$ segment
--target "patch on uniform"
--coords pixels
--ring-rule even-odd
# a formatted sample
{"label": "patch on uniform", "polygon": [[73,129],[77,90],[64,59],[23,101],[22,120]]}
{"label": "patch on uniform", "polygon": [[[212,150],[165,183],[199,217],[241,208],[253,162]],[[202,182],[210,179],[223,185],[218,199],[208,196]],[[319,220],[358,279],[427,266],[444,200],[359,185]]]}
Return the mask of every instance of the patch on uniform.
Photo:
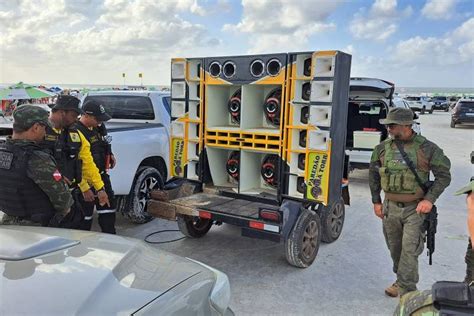
{"label": "patch on uniform", "polygon": [[9,170],[11,167],[11,166],[13,159],[13,153],[0,151],[0,168]]}
{"label": "patch on uniform", "polygon": [[56,169],[53,174],[53,177],[56,182],[60,181],[62,178],[62,176],[60,172]]}
{"label": "patch on uniform", "polygon": [[80,142],[80,137],[78,133],[75,133],[71,132],[70,135],[71,140],[74,142]]}
{"label": "patch on uniform", "polygon": [[45,136],[45,140],[48,141],[57,141],[58,137],[59,136],[55,135],[46,134]]}

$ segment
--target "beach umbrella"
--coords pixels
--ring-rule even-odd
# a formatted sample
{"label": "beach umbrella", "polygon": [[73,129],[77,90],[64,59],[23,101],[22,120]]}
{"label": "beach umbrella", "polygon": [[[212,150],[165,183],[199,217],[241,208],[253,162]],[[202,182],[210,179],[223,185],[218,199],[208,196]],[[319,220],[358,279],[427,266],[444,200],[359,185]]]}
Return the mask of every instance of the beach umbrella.
{"label": "beach umbrella", "polygon": [[14,85],[0,90],[0,100],[10,100],[31,99],[37,99],[54,96],[54,94],[42,89],[29,85],[20,82],[20,83]]}

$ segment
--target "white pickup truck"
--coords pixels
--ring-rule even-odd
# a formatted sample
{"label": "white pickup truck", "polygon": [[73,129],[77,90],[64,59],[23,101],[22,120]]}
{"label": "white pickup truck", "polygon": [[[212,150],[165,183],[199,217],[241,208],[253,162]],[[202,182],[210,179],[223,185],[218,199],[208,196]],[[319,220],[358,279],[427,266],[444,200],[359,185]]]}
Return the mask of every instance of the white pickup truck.
{"label": "white pickup truck", "polygon": [[[135,223],[144,223],[154,218],[147,213],[147,202],[150,198],[151,189],[161,188],[168,178],[170,114],[170,92],[159,91],[112,91],[90,92],[83,97],[82,101],[89,99],[96,99],[101,102],[112,117],[110,121],[106,123],[108,133],[112,138],[112,150],[117,161],[115,168],[110,170],[112,186],[117,197],[118,209]],[[12,126],[11,117],[7,118],[0,114],[0,140],[12,134]]]}
{"label": "white pickup truck", "polygon": [[113,118],[106,123],[108,134],[112,139],[112,150],[117,161],[115,168],[110,170],[111,181],[118,203],[118,210],[131,219],[134,223],[143,223],[153,219],[147,212],[147,202],[150,198],[150,190],[161,188],[168,178],[170,114],[170,92],[159,91],[112,91],[91,92],[85,95],[82,100],[94,99],[99,101]]}

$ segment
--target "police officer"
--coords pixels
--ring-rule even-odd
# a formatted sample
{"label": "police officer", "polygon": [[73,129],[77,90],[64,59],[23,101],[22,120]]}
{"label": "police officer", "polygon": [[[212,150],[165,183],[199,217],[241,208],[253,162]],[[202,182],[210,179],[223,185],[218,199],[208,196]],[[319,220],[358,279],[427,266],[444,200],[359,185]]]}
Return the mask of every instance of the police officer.
{"label": "police officer", "polygon": [[30,105],[21,105],[13,113],[13,135],[7,138],[5,143],[0,144],[0,209],[4,214],[0,223],[5,224],[27,225],[48,226],[51,222],[59,223],[63,217],[67,215],[73,203],[71,195],[60,173],[57,168],[53,158],[37,144],[43,140],[46,128],[49,124],[47,111],[39,107]]}
{"label": "police officer", "polygon": [[[383,233],[393,261],[393,270],[397,277],[396,281],[385,290],[386,295],[394,297],[416,290],[416,285],[419,279],[418,270],[418,257],[422,252],[424,244],[424,234],[423,223],[425,215],[430,212],[436,200],[450,183],[450,161],[439,147],[422,136],[415,133],[412,128],[414,114],[410,109],[400,108],[391,108],[386,118],[379,121],[386,126],[390,137],[375,147],[371,159],[369,170],[369,182],[375,215],[383,219]],[[434,180],[426,193],[418,183],[414,174],[410,169],[398,146],[400,146],[414,165],[417,173],[424,185],[428,186],[430,170],[434,175]],[[380,194],[383,189],[384,198],[383,205]]]}
{"label": "police officer", "polygon": [[111,205],[101,206],[97,201],[91,202],[84,201],[82,204],[85,215],[85,218],[82,229],[91,230],[93,210],[95,206],[98,214],[98,219],[102,232],[115,234],[115,216],[116,208],[114,194],[107,170],[115,165],[115,159],[111,151],[111,147],[106,137],[107,135],[105,124],[104,123],[112,118],[107,114],[103,105],[94,100],[88,100],[83,104],[82,109],[84,113],[81,117],[79,122],[74,125],[85,137],[90,144],[91,151],[94,162],[99,170],[103,182]]}
{"label": "police officer", "polygon": [[64,176],[71,189],[73,189],[73,196],[79,189],[84,199],[91,202],[95,200],[95,196],[89,184],[93,184],[92,185],[97,194],[100,204],[104,205],[109,203],[99,171],[94,163],[90,150],[90,145],[82,133],[75,128],[78,116],[82,111],[79,106],[80,102],[77,98],[67,95],[60,95],[52,109],[50,115],[50,120],[54,128],[47,128],[45,139],[42,145],[53,153],[58,165],[59,170]]}

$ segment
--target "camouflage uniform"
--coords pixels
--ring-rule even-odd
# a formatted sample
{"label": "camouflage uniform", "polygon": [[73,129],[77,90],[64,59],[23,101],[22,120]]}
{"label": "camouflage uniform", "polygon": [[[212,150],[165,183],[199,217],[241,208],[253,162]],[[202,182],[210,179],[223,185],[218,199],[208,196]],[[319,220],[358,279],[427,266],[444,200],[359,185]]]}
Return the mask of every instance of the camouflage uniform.
{"label": "camouflage uniform", "polygon": [[408,293],[401,298],[399,304],[394,312],[394,316],[435,316],[439,315],[439,311],[433,306],[433,302],[431,293],[431,290],[427,290],[423,291],[415,291]]}
{"label": "camouflage uniform", "polygon": [[[423,181],[428,181],[430,170],[436,178],[426,194],[423,191],[408,168],[393,139],[388,138],[380,144],[375,147],[371,159],[369,170],[369,182],[373,204],[382,203],[380,193],[384,187],[385,197],[383,204],[383,233],[393,261],[393,270],[397,275],[396,283],[400,289],[400,296],[407,292],[416,290],[416,285],[419,279],[418,270],[418,256],[422,253],[424,244],[424,234],[423,223],[425,215],[416,213],[417,203],[423,199],[434,203],[451,181],[450,170],[450,161],[438,146],[420,135],[414,134],[410,139],[401,142],[404,149],[416,166],[418,174]],[[414,115],[410,110],[397,108],[390,111],[387,120],[381,120],[382,124],[412,125],[413,121],[405,117],[402,121],[396,119],[399,111],[402,115]],[[384,173],[391,174],[383,179]],[[407,185],[412,191],[407,190]],[[386,191],[389,186],[390,192]],[[392,177],[392,170],[395,170]]]}
{"label": "camouflage uniform", "polygon": [[[31,154],[29,154],[26,163],[26,177],[32,180],[47,197],[53,209],[52,212],[63,216],[67,214],[73,202],[67,187],[57,169],[55,162],[51,156],[45,152],[33,141],[22,139],[13,139],[9,136],[2,148],[14,148],[30,150]],[[35,123],[49,124],[47,111],[38,107],[28,105],[24,105],[16,109],[13,115],[16,125],[26,128],[30,127]],[[8,209],[4,209],[0,206],[0,210],[4,213],[0,221],[0,224],[31,225],[42,225],[36,221],[32,221],[28,216],[19,217],[6,214],[11,213]],[[3,205],[6,201],[0,201],[0,205]],[[10,168],[5,164],[5,170]],[[0,190],[9,190],[6,187]],[[5,179],[0,179],[0,182],[5,181]],[[23,199],[29,199],[26,195]],[[34,204],[34,200],[30,203]]]}
{"label": "camouflage uniform", "polygon": [[[472,248],[472,243],[470,238],[468,238],[468,245],[465,257],[466,269],[466,274],[464,282],[471,284],[474,280],[474,251]],[[455,193],[455,195],[468,194],[470,194],[474,189],[474,181],[471,181],[468,185],[462,188]]]}

